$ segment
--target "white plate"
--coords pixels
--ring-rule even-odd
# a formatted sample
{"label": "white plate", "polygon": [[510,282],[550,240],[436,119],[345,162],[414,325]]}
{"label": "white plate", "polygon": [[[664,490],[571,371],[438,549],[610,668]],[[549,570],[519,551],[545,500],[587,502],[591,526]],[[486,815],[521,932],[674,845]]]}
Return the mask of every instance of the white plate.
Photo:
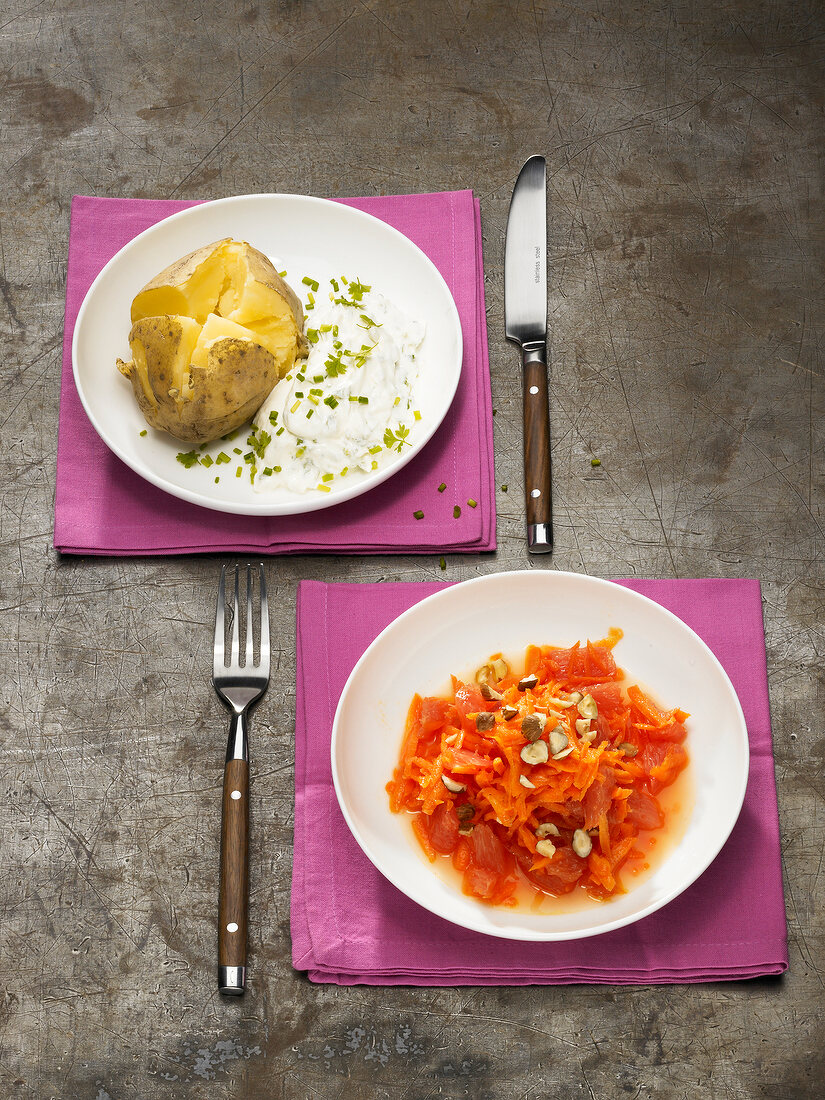
{"label": "white plate", "polygon": [[[631,923],[661,908],[695,881],[718,854],[735,824],[743,802],[748,773],[749,747],[743,712],[728,676],[704,642],[678,618],[647,598],[611,582],[576,574],[532,570],[490,575],[442,590],[405,612],[379,635],[356,665],[341,696],[332,733],[332,770],[337,796],[346,821],[367,857],[396,887],[425,908],[458,925],[495,936],[520,940],[562,940],[593,936]],[[690,712],[687,740],[695,801],[684,835],[649,877],[617,899],[573,912],[541,913],[488,906],[467,896],[434,873],[413,836],[406,814],[391,813],[385,788],[397,763],[406,715],[413,694],[445,694],[451,673],[469,680],[492,653],[522,657],[528,644],[567,645],[604,637],[613,625],[625,632],[614,653],[630,682],[640,682],[666,706],[678,706]]]}
{"label": "white plate", "polygon": [[[73,339],[74,377],[81,401],[98,435],[124,463],[152,484],[186,501],[224,512],[255,515],[281,515],[303,513],[330,506],[362,494],[398,472],[430,439],[449,409],[458,384],[462,358],[462,333],[455,303],[441,275],[420,249],[396,230],[368,214],[329,200],[295,195],[264,194],[233,197],[199,205],[165,219],[131,241],[103,269],[92,285],[79,311]],[[134,399],[130,383],[117,372],[115,358],[129,359],[130,304],[139,289],[171,262],[197,248],[226,237],[246,240],[269,256],[299,296],[306,301],[304,275],[319,280],[324,287],[331,276],[352,275],[380,291],[414,319],[425,322],[426,336],[416,359],[421,373],[415,389],[416,406],[422,415],[409,439],[413,445],[375,472],[351,474],[327,493],[294,494],[284,489],[256,492],[247,478],[224,477],[215,485],[215,469],[199,466],[186,469],[175,457],[192,446],[149,428],[145,438],[139,433],[147,427]]]}

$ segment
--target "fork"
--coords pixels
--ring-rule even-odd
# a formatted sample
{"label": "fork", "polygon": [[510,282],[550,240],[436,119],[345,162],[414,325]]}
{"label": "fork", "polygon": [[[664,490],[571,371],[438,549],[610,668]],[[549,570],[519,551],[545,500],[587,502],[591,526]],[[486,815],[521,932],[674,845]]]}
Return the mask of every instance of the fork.
{"label": "fork", "polygon": [[[229,567],[234,573],[234,595],[230,606],[231,642],[228,665],[225,654],[225,630],[227,566],[222,567],[218,591],[215,627],[212,682],[219,697],[230,712],[230,720],[223,789],[222,806],[218,950],[218,983],[220,994],[241,996],[245,990],[248,907],[249,759],[247,719],[250,710],[260,699],[268,687],[270,659],[269,617],[263,564],[259,564],[259,612],[256,618],[253,608],[253,573],[251,565],[246,566],[245,654],[242,665],[240,642],[239,567]],[[259,634],[259,661],[254,663],[253,636]]]}

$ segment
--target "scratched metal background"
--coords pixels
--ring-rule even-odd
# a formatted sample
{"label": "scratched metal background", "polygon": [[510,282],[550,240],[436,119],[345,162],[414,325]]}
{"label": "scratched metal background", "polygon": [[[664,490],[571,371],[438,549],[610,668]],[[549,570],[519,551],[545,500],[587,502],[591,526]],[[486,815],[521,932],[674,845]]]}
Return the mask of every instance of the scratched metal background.
{"label": "scratched metal background", "polygon": [[[0,883],[0,1096],[84,1100],[235,1098],[422,1100],[426,1098],[767,1098],[823,1095],[823,792],[823,186],[825,17],[818,0],[492,2],[371,0],[209,5],[194,0],[3,0],[0,10],[2,86],[0,204],[2,549]],[[298,577],[440,579],[438,558],[274,558],[276,674],[255,729],[252,988],[245,1000],[225,1003],[214,994],[216,828],[224,720],[207,678],[216,559],[61,560],[50,546],[69,203],[72,194],[207,197],[274,189],[328,195],[474,188],[482,203],[495,419],[499,518],[497,555],[448,558],[447,579],[524,566],[516,357],[502,338],[502,249],[508,197],[519,164],[537,150],[549,159],[553,412],[557,548],[552,560],[528,563],[610,576],[758,576],[763,581],[792,967],[784,980],[668,988],[388,989],[313,987],[289,967],[288,900],[291,861],[295,586]]]}

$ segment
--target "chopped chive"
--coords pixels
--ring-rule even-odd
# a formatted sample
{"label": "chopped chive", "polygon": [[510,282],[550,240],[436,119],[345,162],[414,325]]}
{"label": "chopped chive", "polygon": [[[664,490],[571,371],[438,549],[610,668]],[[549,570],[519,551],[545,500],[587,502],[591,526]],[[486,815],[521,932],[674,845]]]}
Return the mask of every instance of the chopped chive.
{"label": "chopped chive", "polygon": [[263,475],[266,476],[272,476],[273,472],[272,468],[270,467],[265,467],[263,471]]}
{"label": "chopped chive", "polygon": [[240,455],[242,454],[242,450],[241,448],[235,447],[234,449],[233,447],[233,451],[236,455]]}
{"label": "chopped chive", "polygon": [[285,268],[283,271],[279,271],[278,274],[281,278],[285,278],[287,274],[287,270]]}
{"label": "chopped chive", "polygon": [[333,324],[332,327],[332,331],[333,337],[337,337],[339,333],[339,328],[337,324]]}
{"label": "chopped chive", "polygon": [[216,464],[227,464],[231,461],[230,456],[223,451],[221,451],[216,458]]}
{"label": "chopped chive", "polygon": [[276,425],[278,417],[277,411],[272,411],[269,415],[269,420],[271,425],[274,426]]}
{"label": "chopped chive", "polygon": [[373,471],[378,469],[378,464],[377,460],[373,460],[371,464],[371,470],[374,470]]}
{"label": "chopped chive", "polygon": [[401,396],[396,396],[393,403],[393,407],[395,407],[399,405],[401,400]]}
{"label": "chopped chive", "polygon": [[329,472],[322,474],[322,481],[327,482],[333,480],[334,474]]}
{"label": "chopped chive", "polygon": [[446,483],[442,482],[438,487],[437,492],[442,493],[446,490],[447,486]]}
{"label": "chopped chive", "polygon": [[335,409],[339,403],[338,399],[334,395],[330,395],[324,399],[324,403],[330,407],[331,409]]}
{"label": "chopped chive", "polygon": [[296,376],[296,380],[303,382],[305,381],[305,376],[302,372],[298,372]]}
{"label": "chopped chive", "polygon": [[319,483],[316,487],[316,489],[325,492],[330,492],[331,490],[330,486],[325,484]]}
{"label": "chopped chive", "polygon": [[413,413],[415,421],[419,421],[422,419],[422,415],[420,411],[416,410],[415,409]]}
{"label": "chopped chive", "polygon": [[339,477],[343,477],[347,474],[348,470],[348,466],[344,466],[340,472]]}
{"label": "chopped chive", "polygon": [[328,323],[321,325],[319,329],[320,333],[326,333],[332,331],[332,325]]}
{"label": "chopped chive", "polygon": [[298,409],[300,405],[300,401],[296,400],[291,407],[290,411],[291,413],[295,413],[297,409]]}
{"label": "chopped chive", "polygon": [[323,394],[323,390],[319,388],[313,388],[309,391],[311,395],[315,395],[322,396]]}
{"label": "chopped chive", "polygon": [[349,279],[348,281],[347,277],[342,275],[341,280],[344,285],[348,285]]}
{"label": "chopped chive", "polygon": [[280,426],[276,431],[276,436],[280,436],[284,431],[284,426]]}
{"label": "chopped chive", "polygon": [[369,398],[365,396],[359,396],[358,399],[358,403],[366,405],[369,404]]}
{"label": "chopped chive", "polygon": [[595,457],[591,459],[591,466],[593,467],[597,467],[601,465],[601,460]]}
{"label": "chopped chive", "polygon": [[469,498],[467,501],[468,506],[472,508],[476,508],[478,503],[477,500],[473,499],[474,498]]}
{"label": "chopped chive", "polygon": [[331,277],[330,282],[335,292],[339,292],[339,284],[337,280]]}
{"label": "chopped chive", "polygon": [[440,569],[443,571],[446,571],[446,561],[444,557],[442,556],[439,560]]}
{"label": "chopped chive", "polygon": [[148,430],[144,429],[139,433],[140,437],[144,437],[147,435],[147,431]]}
{"label": "chopped chive", "polygon": [[305,452],[306,448],[305,446],[299,446],[295,451],[296,457],[302,457]]}
{"label": "chopped chive", "polygon": [[251,445],[255,453],[258,457],[263,458],[267,447],[271,441],[271,435],[262,429],[253,428],[253,429],[246,442]]}
{"label": "chopped chive", "polygon": [[242,467],[238,466],[236,469],[236,473],[235,474],[236,478],[240,478],[242,474]]}
{"label": "chopped chive", "polygon": [[319,283],[315,280],[307,276],[302,279],[302,284],[307,286],[313,291],[317,292],[319,288]]}
{"label": "chopped chive", "polygon": [[456,505],[453,510],[453,517],[457,519],[461,516],[461,510],[460,506]]}
{"label": "chopped chive", "polygon": [[413,512],[413,515],[416,520],[420,520],[424,518],[424,514],[423,510],[417,510]]}
{"label": "chopped chive", "polygon": [[200,458],[200,464],[207,468],[211,467],[214,461],[210,455],[206,454]]}
{"label": "chopped chive", "polygon": [[220,477],[218,476],[217,475],[214,479],[214,483],[217,484],[220,482]]}
{"label": "chopped chive", "polygon": [[303,398],[304,396],[304,392],[302,391],[295,391],[295,397],[298,398]]}
{"label": "chopped chive", "polygon": [[307,412],[306,414],[306,418],[311,418],[314,412],[314,408],[310,408]]}
{"label": "chopped chive", "polygon": [[276,473],[280,473],[282,469],[282,467],[278,465],[277,465],[273,467],[274,472]]}
{"label": "chopped chive", "polygon": [[371,286],[365,285],[360,282],[360,279],[357,280],[349,285],[349,291],[354,301],[360,302],[363,297],[364,293],[367,293],[371,290]]}
{"label": "chopped chive", "polygon": [[317,375],[312,378],[313,383],[316,383],[323,382],[325,377],[324,375]]}
{"label": "chopped chive", "polygon": [[375,454],[379,453],[383,448],[379,445],[375,445],[369,448],[368,453]]}

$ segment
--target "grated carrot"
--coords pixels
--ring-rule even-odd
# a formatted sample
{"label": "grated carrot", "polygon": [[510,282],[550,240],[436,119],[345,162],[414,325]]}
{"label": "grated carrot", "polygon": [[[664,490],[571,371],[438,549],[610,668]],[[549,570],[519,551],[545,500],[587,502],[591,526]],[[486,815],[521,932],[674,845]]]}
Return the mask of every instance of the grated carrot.
{"label": "grated carrot", "polygon": [[[614,629],[605,640],[570,647],[528,646],[524,661],[524,675],[535,674],[538,684],[519,691],[520,677],[510,670],[494,686],[501,699],[486,700],[477,685],[451,677],[452,694],[444,699],[413,697],[407,717],[399,762],[387,787],[392,812],[410,811],[415,833],[429,859],[435,860],[438,852],[451,851],[454,866],[464,875],[464,890],[492,904],[510,904],[519,876],[541,892],[559,894],[580,886],[600,900],[623,891],[618,872],[626,861],[643,858],[638,843],[640,834],[659,827],[663,817],[655,794],[675,779],[689,759],[683,745],[687,713],[679,709],[661,710],[637,685],[623,686],[624,673],[617,667],[611,650],[622,634]],[[528,743],[520,728],[523,717],[537,713],[547,716],[540,740],[548,745],[547,760],[528,764],[520,754]],[[582,735],[576,729],[578,706],[560,707],[575,692],[592,695],[599,713]],[[550,838],[556,850],[551,857],[536,854],[537,828],[551,822],[559,832]],[[586,859],[574,854],[571,842],[575,829],[592,829],[593,848]],[[565,735],[570,753],[555,761],[548,743],[553,730]],[[455,816],[460,809],[470,823],[459,838]],[[482,728],[475,716],[493,714],[493,728]],[[441,777],[462,784],[462,791],[449,790]],[[514,718],[504,719],[503,706],[518,710]],[[441,830],[434,847],[432,829]]]}

